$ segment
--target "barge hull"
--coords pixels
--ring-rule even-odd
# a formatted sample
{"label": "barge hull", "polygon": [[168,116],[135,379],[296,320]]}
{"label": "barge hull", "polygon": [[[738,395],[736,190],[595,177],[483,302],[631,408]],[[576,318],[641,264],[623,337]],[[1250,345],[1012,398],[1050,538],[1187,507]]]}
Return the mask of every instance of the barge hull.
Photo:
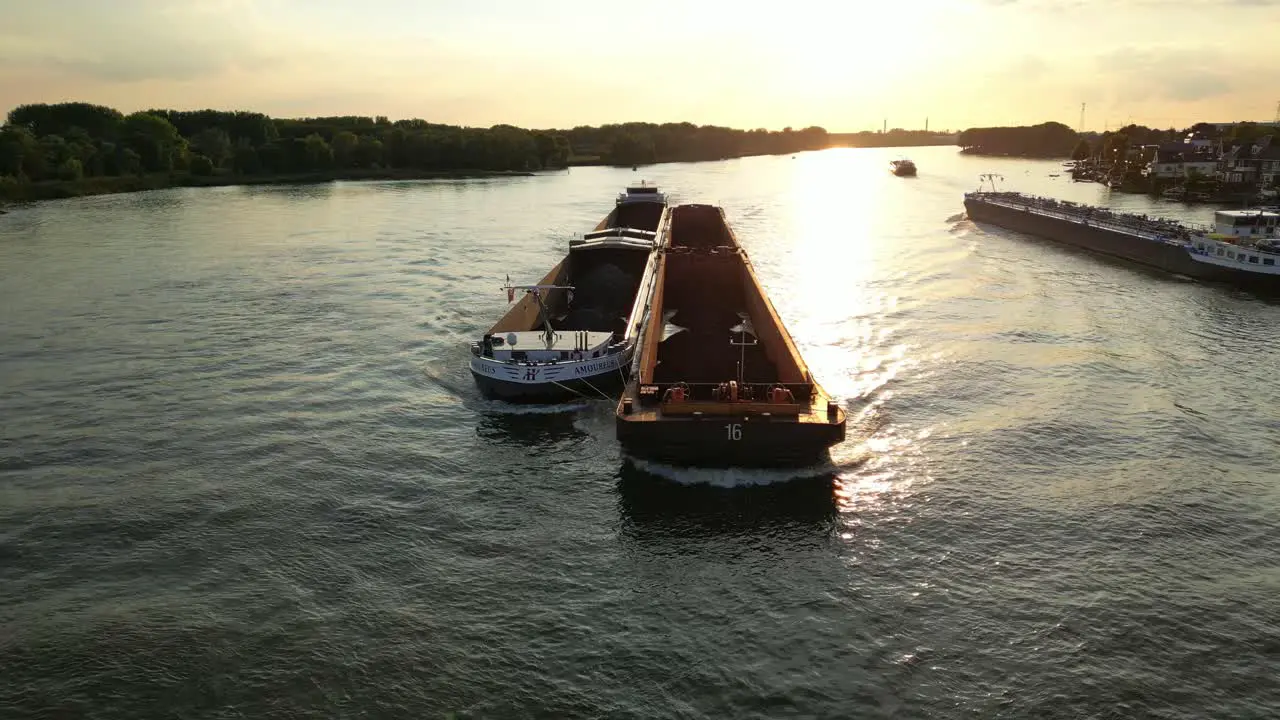
{"label": "barge hull", "polygon": [[1172,243],[1156,241],[1106,228],[1088,225],[1071,220],[966,197],[965,206],[969,218],[975,222],[986,223],[1053,241],[1059,244],[1134,263],[1165,272],[1209,282],[1228,284],[1247,289],[1272,293],[1280,292],[1276,279],[1194,260],[1184,246]]}
{"label": "barge hull", "polygon": [[651,422],[630,422],[623,416],[617,424],[617,438],[630,456],[680,466],[790,468],[817,465],[830,460],[829,448],[845,439],[845,423],[772,422],[753,417],[709,417],[698,420]]}
{"label": "barge hull", "polygon": [[621,370],[588,378],[567,380],[556,383],[517,383],[498,379],[472,371],[476,385],[486,399],[503,401],[515,404],[522,403],[534,404],[567,402],[579,399],[612,400],[625,384],[625,365]]}
{"label": "barge hull", "polygon": [[816,383],[758,280],[754,270],[718,206],[684,205],[672,209],[667,245],[661,253],[649,320],[638,347],[628,384],[615,413],[617,438],[628,456],[682,466],[715,467],[809,467],[830,459],[829,448],[845,439],[845,413]]}
{"label": "barge hull", "polygon": [[1079,248],[1173,273],[1196,277],[1202,271],[1182,247],[1124,234],[1107,228],[1088,226],[1061,218],[1043,215],[980,201],[966,200],[965,204],[968,217],[977,222],[985,222],[1005,228],[1044,238],[1065,245]]}

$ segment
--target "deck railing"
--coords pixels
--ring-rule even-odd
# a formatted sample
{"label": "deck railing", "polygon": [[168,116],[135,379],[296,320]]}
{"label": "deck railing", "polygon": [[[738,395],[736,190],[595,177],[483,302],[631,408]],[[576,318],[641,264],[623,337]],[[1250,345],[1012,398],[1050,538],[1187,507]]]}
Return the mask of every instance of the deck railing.
{"label": "deck railing", "polygon": [[1189,239],[1192,234],[1207,233],[1211,228],[1186,223],[1116,212],[1107,209],[1080,205],[1070,202],[1010,192],[979,192],[969,194],[987,203],[1078,223],[1090,227],[1096,227],[1137,236],[1156,241],[1179,243]]}
{"label": "deck railing", "polygon": [[[503,361],[492,356],[492,346],[488,354],[484,354],[484,342],[473,342],[471,348],[472,354],[498,363],[520,366],[540,366],[582,362],[604,359],[622,352],[628,347],[629,343],[624,341],[609,344],[600,355],[591,357],[573,357],[572,352],[584,353],[591,351],[568,351],[572,355],[567,359],[535,360],[510,358]],[[549,352],[544,348],[533,348],[533,352]],[[522,347],[512,352],[529,351]]]}
{"label": "deck railing", "polygon": [[[727,397],[716,397],[715,392],[723,387],[723,383],[710,382],[706,383],[667,382],[645,384],[640,387],[640,397],[645,402],[656,402],[663,401],[669,389],[679,386],[685,387],[687,393],[685,402],[728,402]],[[744,383],[738,387],[738,402],[767,403],[771,389],[778,388],[789,390],[797,403],[809,403],[816,393],[813,383],[792,383],[766,382],[764,383]]]}

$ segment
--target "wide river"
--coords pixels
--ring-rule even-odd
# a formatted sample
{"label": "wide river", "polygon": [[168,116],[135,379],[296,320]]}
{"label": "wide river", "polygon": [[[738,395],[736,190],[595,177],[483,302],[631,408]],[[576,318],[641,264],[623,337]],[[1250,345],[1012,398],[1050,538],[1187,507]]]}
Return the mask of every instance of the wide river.
{"label": "wide river", "polygon": [[[921,169],[915,180],[889,174],[896,150],[847,150],[631,169],[586,168],[531,178],[175,190],[40,203],[0,216],[0,718],[1280,718],[1280,306],[1237,292],[1137,270],[964,219],[962,197],[987,170],[1003,174],[1003,187],[1203,221],[1213,210],[1120,195],[1058,175],[1059,163],[964,157],[951,147],[909,150]],[[626,461],[613,436],[612,405],[601,400],[532,411],[481,399],[467,373],[468,345],[505,310],[504,279],[535,281],[608,210],[621,186],[644,177],[682,201],[721,203],[818,380],[849,408],[849,436],[818,481],[762,471],[692,471]]]}

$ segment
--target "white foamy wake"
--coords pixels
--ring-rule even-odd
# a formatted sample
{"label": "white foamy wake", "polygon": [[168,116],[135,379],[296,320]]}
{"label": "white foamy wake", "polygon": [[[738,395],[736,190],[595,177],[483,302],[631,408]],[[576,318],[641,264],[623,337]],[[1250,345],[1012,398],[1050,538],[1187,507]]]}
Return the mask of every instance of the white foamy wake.
{"label": "white foamy wake", "polygon": [[510,403],[498,400],[484,400],[480,406],[482,410],[498,414],[517,415],[545,415],[575,412],[583,410],[591,406],[590,402],[581,400],[554,404],[520,404]]}
{"label": "white foamy wake", "polygon": [[830,476],[840,471],[842,466],[827,462],[799,468],[701,468],[681,467],[630,456],[624,452],[623,457],[637,469],[682,485],[703,485],[721,488],[734,488],[757,487]]}

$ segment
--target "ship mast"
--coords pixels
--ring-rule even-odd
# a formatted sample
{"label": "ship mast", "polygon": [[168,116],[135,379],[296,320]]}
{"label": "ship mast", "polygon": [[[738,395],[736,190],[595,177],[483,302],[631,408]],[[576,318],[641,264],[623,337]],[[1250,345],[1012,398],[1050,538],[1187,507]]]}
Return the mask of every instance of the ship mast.
{"label": "ship mast", "polygon": [[754,338],[754,331],[753,333],[753,341],[747,342],[745,338],[749,321],[749,317],[745,317],[739,327],[739,333],[742,341],[735,342],[731,334],[729,344],[740,348],[740,358],[737,369],[737,382],[740,389],[744,386],[745,351],[746,346],[753,346],[758,344],[758,340]]}
{"label": "ship mast", "polygon": [[996,181],[998,179],[1002,181],[1004,180],[1003,176],[995,173],[984,173],[979,175],[980,181],[980,190],[986,183],[990,183],[992,192],[997,192]]}
{"label": "ship mast", "polygon": [[543,301],[541,291],[546,290],[563,289],[569,291],[571,301],[573,286],[547,285],[512,285],[508,275],[507,282],[501,289],[506,290],[508,294],[509,302],[514,299],[514,291],[523,290],[532,294],[539,307],[539,316],[544,329],[543,333],[546,342],[550,347],[555,335],[546,306]]}

